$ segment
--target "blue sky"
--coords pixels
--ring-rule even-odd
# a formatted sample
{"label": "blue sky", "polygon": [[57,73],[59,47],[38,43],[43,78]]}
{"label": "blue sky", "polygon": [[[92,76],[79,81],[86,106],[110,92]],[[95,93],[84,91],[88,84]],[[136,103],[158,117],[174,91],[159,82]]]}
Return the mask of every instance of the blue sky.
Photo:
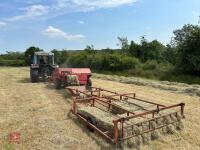
{"label": "blue sky", "polygon": [[145,35],[148,40],[158,39],[165,44],[170,42],[170,38],[173,36],[173,30],[180,28],[186,23],[197,24],[200,13],[200,0],[0,0],[0,53],[4,53],[6,51],[23,51],[30,46],[37,46],[48,51],[55,48],[58,49],[83,49],[89,44],[93,44],[95,48],[99,49],[104,48],[117,48],[117,36],[127,37],[130,40],[134,40],[138,43],[141,36]]}

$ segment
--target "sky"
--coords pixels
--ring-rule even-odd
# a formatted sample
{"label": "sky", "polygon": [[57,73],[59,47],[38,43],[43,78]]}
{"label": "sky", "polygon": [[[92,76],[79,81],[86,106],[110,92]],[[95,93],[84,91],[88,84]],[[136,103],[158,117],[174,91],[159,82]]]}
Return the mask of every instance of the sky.
{"label": "sky", "polygon": [[117,37],[127,37],[129,41],[133,40],[139,43],[141,36],[145,36],[148,40],[152,40],[156,39],[165,44],[169,43],[175,29],[180,29],[185,24],[198,24],[200,13],[200,0],[0,0],[0,53],[4,53],[7,51],[24,51],[31,46],[36,46],[48,51],[55,49],[64,49],[71,50],[84,49],[88,45],[93,44],[96,49],[109,48],[117,48]]}

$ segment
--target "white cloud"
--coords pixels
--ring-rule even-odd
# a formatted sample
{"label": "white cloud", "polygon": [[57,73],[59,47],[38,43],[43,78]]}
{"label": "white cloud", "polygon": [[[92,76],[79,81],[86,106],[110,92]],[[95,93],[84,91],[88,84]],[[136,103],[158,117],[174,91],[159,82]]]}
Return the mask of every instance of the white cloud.
{"label": "white cloud", "polygon": [[78,9],[79,7],[82,10],[88,10],[102,8],[108,8],[117,7],[123,5],[131,4],[137,1],[138,0],[57,0],[57,5],[59,8],[63,8],[69,6],[73,6],[73,7]]}
{"label": "white cloud", "polygon": [[49,10],[49,7],[48,6],[38,5],[33,5],[20,9],[25,11],[25,12],[24,14],[16,16],[9,18],[5,19],[8,21],[16,21],[29,18],[33,18],[41,16],[48,14]]}
{"label": "white cloud", "polygon": [[137,0],[72,0],[72,1],[75,5],[87,7],[98,8],[105,8],[116,7],[121,5],[130,4],[136,1]]}
{"label": "white cloud", "polygon": [[85,22],[80,20],[80,21],[77,22],[80,24],[85,24]]}
{"label": "white cloud", "polygon": [[85,36],[81,34],[77,34],[73,35],[72,34],[68,34],[61,30],[52,26],[48,26],[43,32],[42,30],[42,33],[50,37],[54,38],[59,37],[63,38],[67,40],[79,40],[85,38]]}
{"label": "white cloud", "polygon": [[8,23],[2,22],[0,20],[0,27],[5,27],[7,24]]}
{"label": "white cloud", "polygon": [[19,8],[17,9],[23,11],[21,15],[17,15],[9,18],[6,18],[5,21],[17,21],[25,19],[29,19],[40,18],[42,17],[47,19],[50,18],[57,16],[62,15],[69,12],[81,12],[90,11],[103,8],[109,8],[118,7],[124,5],[129,5],[134,3],[138,0],[50,0],[48,5],[46,4],[47,5],[38,4],[39,2],[39,0],[32,0],[34,1],[29,1],[31,2],[30,5],[24,8]]}

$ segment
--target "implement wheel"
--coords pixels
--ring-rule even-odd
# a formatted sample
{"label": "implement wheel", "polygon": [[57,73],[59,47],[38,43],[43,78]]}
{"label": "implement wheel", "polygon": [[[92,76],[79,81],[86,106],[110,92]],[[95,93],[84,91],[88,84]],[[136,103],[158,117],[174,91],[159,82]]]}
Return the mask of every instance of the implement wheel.
{"label": "implement wheel", "polygon": [[62,84],[61,80],[57,79],[54,81],[54,84],[56,89],[61,89],[61,86]]}
{"label": "implement wheel", "polygon": [[87,82],[86,87],[87,90],[91,90],[92,84],[92,82],[90,78],[89,78]]}
{"label": "implement wheel", "polygon": [[[96,125],[97,124],[96,119],[95,117],[88,117],[87,120],[88,122],[94,125]],[[94,129],[88,125],[87,126],[87,127],[90,132],[94,132]]]}

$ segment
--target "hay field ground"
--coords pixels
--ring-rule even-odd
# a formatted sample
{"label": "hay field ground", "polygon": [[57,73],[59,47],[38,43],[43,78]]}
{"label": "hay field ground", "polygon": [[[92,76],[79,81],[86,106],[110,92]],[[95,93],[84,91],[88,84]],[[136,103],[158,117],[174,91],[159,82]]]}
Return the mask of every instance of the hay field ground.
{"label": "hay field ground", "polygon": [[[85,127],[78,122],[78,120],[71,115],[69,113],[71,106],[71,99],[65,90],[56,91],[50,83],[38,83],[34,84],[29,82],[29,69],[27,68],[0,67],[0,149],[4,150],[8,149],[31,150],[41,150],[45,149],[49,150],[58,149],[81,149],[85,150],[108,149],[114,149],[114,147],[108,144],[98,136],[92,133],[89,133]],[[153,141],[149,145],[141,147],[141,149],[160,150],[170,149],[179,150],[185,149],[192,150],[196,150],[200,149],[200,97],[189,95],[186,93],[178,93],[166,90],[163,90],[147,86],[140,86],[132,84],[127,84],[111,81],[93,78],[94,86],[116,91],[117,92],[136,92],[139,97],[166,104],[172,104],[182,102],[186,103],[185,113],[186,117],[184,121],[185,129],[179,133],[162,137],[157,141]],[[19,144],[8,143],[8,134],[12,132],[20,132],[20,140]]]}

